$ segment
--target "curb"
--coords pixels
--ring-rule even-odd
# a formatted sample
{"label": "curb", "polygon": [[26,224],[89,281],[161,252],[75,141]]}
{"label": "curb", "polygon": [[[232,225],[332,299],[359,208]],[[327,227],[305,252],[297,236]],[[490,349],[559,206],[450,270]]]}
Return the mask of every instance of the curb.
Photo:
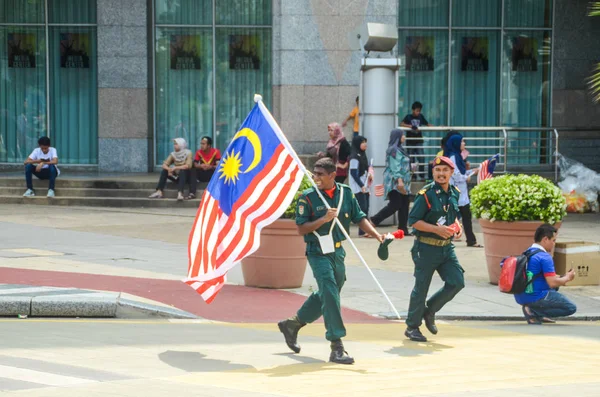
{"label": "curb", "polygon": [[172,319],[199,319],[199,317],[191,313],[174,308],[150,304],[122,298],[120,293],[101,292],[71,288],[37,287],[18,285],[2,285],[9,288],[16,287],[18,291],[3,295],[0,288],[0,317],[17,317],[21,318],[36,317],[55,317],[72,318],[76,317],[93,318],[109,318],[132,319],[157,318]]}
{"label": "curb", "polygon": [[[455,321],[524,321],[524,316],[499,316],[471,315],[435,315],[436,320]],[[590,315],[583,315],[557,318],[562,321],[600,321],[600,314],[594,314]],[[394,313],[379,313],[374,316],[389,320],[396,321],[400,321],[407,318],[405,316],[398,318]]]}

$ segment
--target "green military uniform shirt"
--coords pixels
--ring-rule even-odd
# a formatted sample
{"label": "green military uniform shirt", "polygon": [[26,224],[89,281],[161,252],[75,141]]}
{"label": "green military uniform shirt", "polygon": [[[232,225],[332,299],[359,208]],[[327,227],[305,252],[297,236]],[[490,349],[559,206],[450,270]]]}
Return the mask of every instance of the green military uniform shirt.
{"label": "green military uniform shirt", "polygon": [[[408,223],[410,227],[417,222],[422,220],[429,224],[436,225],[440,219],[444,217],[445,221],[444,225],[449,226],[455,222],[459,213],[458,203],[460,192],[456,187],[450,185],[448,192],[444,191],[442,187],[436,183],[432,183],[425,186],[416,196],[411,210]],[[436,238],[437,239],[442,239],[438,234],[424,232],[414,229],[413,232],[415,236]]]}
{"label": "green military uniform shirt", "polygon": [[[350,222],[358,223],[367,216],[362,212],[356,199],[349,186],[336,183],[336,188],[332,199],[326,193],[321,192],[323,196],[331,208],[337,208],[339,211],[338,218],[345,229],[349,233]],[[314,187],[304,191],[298,200],[296,211],[296,224],[300,225],[317,220],[326,214],[327,208],[320,198]],[[318,238],[312,233],[304,234],[304,239],[307,244],[306,254],[322,254]],[[336,224],[332,232],[335,248],[341,247],[341,242],[345,240],[345,236]],[[328,234],[333,220],[326,223],[315,231],[320,235],[324,235]],[[340,189],[344,189],[344,193],[343,202],[338,205],[340,198]]]}

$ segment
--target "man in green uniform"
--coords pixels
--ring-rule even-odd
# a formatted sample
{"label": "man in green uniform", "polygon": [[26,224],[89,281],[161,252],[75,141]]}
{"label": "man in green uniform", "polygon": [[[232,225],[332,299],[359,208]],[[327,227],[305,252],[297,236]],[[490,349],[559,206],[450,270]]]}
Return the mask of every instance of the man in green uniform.
{"label": "man in green uniform", "polygon": [[278,327],[283,334],[288,347],[297,354],[301,351],[297,341],[298,332],[305,324],[313,322],[323,315],[326,331],[326,339],[331,342],[330,362],[344,364],[353,364],[355,360],[346,353],[341,340],[346,334],[341,314],[340,299],[340,291],[346,279],[344,259],[346,254],[342,246],[345,237],[334,220],[336,216],[348,233],[350,222],[358,224],[360,228],[381,242],[383,238],[368,221],[366,215],[361,211],[358,203],[349,187],[335,182],[336,166],[330,158],[324,158],[317,161],[314,167],[314,180],[320,192],[330,207],[329,211],[314,188],[304,191],[298,201],[296,213],[296,222],[299,234],[303,235],[306,243],[306,255],[318,286],[318,291],[313,293],[293,317],[278,323]]}
{"label": "man in green uniform", "polygon": [[[427,342],[426,338],[419,329],[423,319],[428,330],[433,334],[437,334],[438,330],[435,324],[435,314],[464,287],[464,272],[457,259],[452,242],[453,237],[462,235],[462,229],[457,221],[459,192],[455,187],[450,185],[450,179],[454,170],[454,165],[451,160],[443,156],[439,156],[434,160],[433,169],[434,182],[424,187],[417,195],[414,201],[413,207],[409,215],[409,225],[414,228],[415,241],[411,252],[415,268],[414,274],[415,284],[411,294],[408,315],[406,320],[407,328],[405,334],[411,341]],[[433,275],[436,270],[446,284],[426,301],[428,292]]]}

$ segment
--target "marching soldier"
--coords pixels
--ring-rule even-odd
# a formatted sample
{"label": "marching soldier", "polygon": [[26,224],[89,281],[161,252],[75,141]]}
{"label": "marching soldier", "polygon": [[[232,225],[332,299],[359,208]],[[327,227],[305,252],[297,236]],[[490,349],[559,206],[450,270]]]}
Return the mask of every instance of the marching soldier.
{"label": "marching soldier", "polygon": [[[462,235],[462,229],[457,220],[459,212],[458,206],[459,192],[457,188],[449,184],[455,166],[449,158],[440,155],[434,160],[433,173],[434,182],[424,187],[416,196],[413,207],[409,215],[409,224],[414,228],[415,240],[411,253],[415,268],[415,284],[411,294],[408,315],[406,320],[407,328],[405,335],[412,341],[426,342],[426,338],[419,329],[423,319],[428,330],[433,334],[437,334],[438,330],[435,323],[435,314],[459,292],[464,286],[464,271],[457,259],[452,242],[453,237]],[[433,275],[436,270],[446,284],[426,301],[428,292]]]}
{"label": "marching soldier", "polygon": [[314,182],[331,208],[329,211],[314,188],[304,191],[297,204],[296,219],[299,234],[303,235],[306,243],[306,255],[318,286],[318,291],[313,293],[293,317],[278,323],[278,327],[283,334],[288,347],[297,354],[301,351],[297,341],[298,332],[305,324],[314,322],[323,314],[326,331],[325,338],[331,342],[330,362],[342,364],[354,364],[354,359],[345,352],[342,340],[346,333],[341,314],[340,299],[340,291],[346,279],[344,259],[346,255],[341,243],[346,239],[334,220],[336,216],[348,233],[350,222],[358,224],[360,228],[381,242],[383,238],[368,221],[366,215],[361,211],[358,203],[349,187],[335,182],[336,166],[330,158],[324,158],[317,161],[314,167]]}

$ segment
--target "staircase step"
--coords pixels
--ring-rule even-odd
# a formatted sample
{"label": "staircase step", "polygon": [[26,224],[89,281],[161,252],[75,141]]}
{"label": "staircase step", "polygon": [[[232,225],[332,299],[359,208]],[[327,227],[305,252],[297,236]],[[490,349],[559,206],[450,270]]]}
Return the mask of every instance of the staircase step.
{"label": "staircase step", "polygon": [[58,196],[54,198],[48,198],[44,196],[29,197],[13,196],[4,196],[0,195],[0,204],[19,204],[42,205],[76,206],[99,207],[113,207],[118,208],[122,207],[129,208],[170,208],[174,207],[189,208],[197,208],[200,203],[200,199],[180,201],[172,199],[156,199],[142,198],[120,197],[78,197]]}
{"label": "staircase step", "polygon": [[[129,180],[111,179],[107,178],[103,179],[79,178],[64,178],[58,177],[55,184],[56,189],[67,188],[94,189],[139,189],[146,190],[151,192],[155,190],[158,182],[158,174],[155,181],[145,180]],[[25,177],[0,177],[0,187],[20,187],[25,188]],[[40,180],[34,177],[33,182],[34,189],[41,188],[47,188],[48,184],[48,180]],[[176,184],[169,180],[166,187],[167,190],[176,189]],[[208,185],[205,183],[199,183],[198,186],[202,188]]]}
{"label": "staircase step", "polygon": [[[108,197],[119,198],[146,198],[155,191],[152,189],[106,189],[84,188],[60,188],[56,187],[55,193],[57,197],[88,197],[103,198]],[[0,196],[22,196],[26,189],[22,187],[4,187],[0,186]],[[163,192],[166,199],[176,199],[178,191],[174,189],[167,189]],[[45,187],[35,188],[35,192],[37,196],[46,196],[48,190],[47,183]],[[196,195],[201,198],[204,190],[199,190]]]}

